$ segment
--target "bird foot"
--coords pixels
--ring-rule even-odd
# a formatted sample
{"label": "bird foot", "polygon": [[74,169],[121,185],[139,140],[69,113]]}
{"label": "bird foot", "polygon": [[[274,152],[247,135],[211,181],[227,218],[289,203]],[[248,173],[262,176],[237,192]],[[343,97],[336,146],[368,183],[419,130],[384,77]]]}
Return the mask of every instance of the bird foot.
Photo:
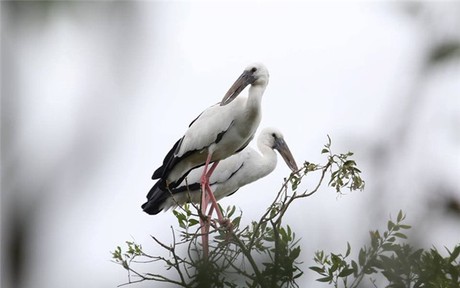
{"label": "bird foot", "polygon": [[233,227],[233,225],[229,218],[223,218],[220,222],[219,220],[220,227],[227,230],[231,230]]}
{"label": "bird foot", "polygon": [[216,219],[212,219],[209,217],[206,218],[208,219],[204,221],[209,221],[210,225],[215,229],[228,230],[232,230],[233,226],[233,225],[230,220],[231,219],[225,218],[224,218],[221,220]]}

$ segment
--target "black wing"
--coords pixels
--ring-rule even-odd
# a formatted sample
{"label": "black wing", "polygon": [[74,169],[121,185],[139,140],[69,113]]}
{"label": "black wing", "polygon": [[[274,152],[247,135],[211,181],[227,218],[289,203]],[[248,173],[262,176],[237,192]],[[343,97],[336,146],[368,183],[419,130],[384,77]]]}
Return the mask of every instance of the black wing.
{"label": "black wing", "polygon": [[148,194],[147,197],[148,200],[142,205],[142,209],[149,215],[153,215],[157,214],[163,210],[162,205],[166,199],[170,196],[170,194],[166,188],[164,186],[164,182],[161,178],[151,189]]}
{"label": "black wing", "polygon": [[175,162],[174,159],[178,157],[174,156],[176,152],[179,148],[181,142],[183,138],[182,138],[177,141],[169,152],[168,152],[163,161],[163,165],[157,169],[155,171],[152,176],[152,179],[156,179],[163,178],[168,170],[170,169],[167,169],[172,166],[173,162]]}
{"label": "black wing", "polygon": [[[202,147],[198,149],[194,150],[188,151],[181,156],[177,158],[177,152],[180,148],[183,137],[177,141],[172,148],[165,157],[163,161],[163,165],[157,169],[155,171],[152,176],[152,179],[165,179],[169,173],[174,167],[177,163],[186,158],[190,155],[208,147]],[[217,134],[216,138],[213,143],[219,143],[222,139],[226,133],[233,125],[234,121],[232,121],[226,130],[222,131]],[[169,188],[172,188],[180,184],[190,171],[190,170],[183,174],[182,177],[173,183],[167,183],[173,185]],[[249,143],[252,138],[244,144],[237,152],[243,150]],[[206,163],[202,163],[192,168],[193,169],[204,165]]]}

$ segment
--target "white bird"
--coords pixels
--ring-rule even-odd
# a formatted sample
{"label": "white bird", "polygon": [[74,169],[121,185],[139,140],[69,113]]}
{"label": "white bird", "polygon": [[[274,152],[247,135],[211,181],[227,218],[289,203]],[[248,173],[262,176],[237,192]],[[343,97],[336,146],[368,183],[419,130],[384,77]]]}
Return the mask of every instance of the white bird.
{"label": "white bird", "polygon": [[[224,159],[245,148],[253,138],[261,119],[261,99],[269,81],[269,72],[263,64],[258,63],[248,66],[227,92],[221,102],[203,111],[190,125],[184,136],[176,142],[164,159],[163,165],[154,172],[152,179],[159,179],[148,195],[154,193],[153,189],[172,189],[178,186],[192,169],[205,165],[200,179],[203,191],[208,190],[209,179],[219,160]],[[212,192],[208,191],[209,196],[214,207],[217,211],[220,221],[222,216],[213,197]],[[247,97],[237,97],[249,84],[250,86]],[[203,192],[202,205],[202,212],[205,213],[207,201]],[[211,169],[207,169],[210,162],[214,162]],[[147,213],[151,212],[143,204],[143,208]]]}
{"label": "white bird", "polygon": [[[277,162],[277,156],[274,150],[278,150],[289,168],[295,173],[298,169],[297,165],[280,131],[274,128],[264,128],[260,134],[257,141],[258,151],[249,146],[240,152],[232,156],[220,161],[209,180],[211,189],[216,199],[219,200],[234,193],[240,188],[259,179],[264,177],[270,173],[275,169]],[[198,203],[200,200],[200,176],[202,175],[204,167],[200,167],[191,171],[186,178],[176,187],[170,190],[152,189],[148,196],[148,200],[143,206],[145,211],[150,214],[156,214],[163,210],[190,202]]]}

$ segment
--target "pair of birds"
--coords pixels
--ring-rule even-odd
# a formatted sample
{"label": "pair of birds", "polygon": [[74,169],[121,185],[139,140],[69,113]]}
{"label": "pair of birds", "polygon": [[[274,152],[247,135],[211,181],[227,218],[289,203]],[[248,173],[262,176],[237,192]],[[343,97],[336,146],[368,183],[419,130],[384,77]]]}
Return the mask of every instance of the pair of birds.
{"label": "pair of birds", "polygon": [[[148,201],[141,206],[146,213],[153,215],[170,208],[191,201],[197,203],[201,202],[202,214],[206,215],[208,201],[212,204],[209,215],[216,209],[219,220],[223,221],[221,212],[218,208],[216,201],[235,192],[241,187],[257,180],[271,173],[276,166],[277,158],[274,149],[279,151],[289,168],[294,172],[299,169],[280,131],[274,128],[264,128],[259,136],[257,144],[259,151],[247,146],[253,138],[261,119],[261,100],[269,80],[269,72],[263,64],[258,63],[248,66],[227,92],[221,102],[206,109],[191,123],[184,136],[176,142],[164,159],[163,165],[154,172],[152,179],[158,179],[147,196]],[[249,84],[249,89],[247,97],[238,96]]]}

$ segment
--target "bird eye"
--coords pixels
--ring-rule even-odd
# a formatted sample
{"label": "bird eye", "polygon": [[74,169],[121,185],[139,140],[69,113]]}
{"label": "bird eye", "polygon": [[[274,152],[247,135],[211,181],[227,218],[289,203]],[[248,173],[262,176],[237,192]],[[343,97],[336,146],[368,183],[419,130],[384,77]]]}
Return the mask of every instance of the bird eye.
{"label": "bird eye", "polygon": [[257,70],[256,66],[255,68],[254,66],[251,70],[252,73],[255,73]]}
{"label": "bird eye", "polygon": [[277,138],[275,133],[272,133],[273,138]]}

